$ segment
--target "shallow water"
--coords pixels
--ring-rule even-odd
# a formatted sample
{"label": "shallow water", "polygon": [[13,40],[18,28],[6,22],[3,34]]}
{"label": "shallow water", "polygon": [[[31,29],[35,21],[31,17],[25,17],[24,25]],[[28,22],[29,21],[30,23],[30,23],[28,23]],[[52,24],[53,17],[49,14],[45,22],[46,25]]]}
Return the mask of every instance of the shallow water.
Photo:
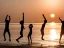
{"label": "shallow water", "polygon": [[[44,32],[44,39],[46,40],[42,41],[41,38],[41,34],[40,30],[42,23],[32,23],[33,25],[33,30],[32,39],[33,43],[34,43],[43,44],[47,46],[50,45],[59,45],[59,43],[58,43],[61,29],[61,23],[52,23],[54,24],[50,23],[47,23],[44,30],[45,34]],[[11,23],[10,26],[10,30],[12,42],[11,43],[16,43],[14,44],[18,43],[14,40],[19,37],[20,33],[20,24],[18,23]],[[23,34],[24,36],[21,40],[20,38],[20,43],[28,43],[28,41],[27,36],[29,32],[29,28],[28,27],[30,23],[25,23],[25,29]],[[0,43],[6,43],[2,40],[5,40],[3,38],[3,34],[5,25],[2,23],[0,23]],[[9,43],[11,42],[8,42],[8,35],[6,32],[6,37],[7,39],[6,44],[7,42]],[[64,41],[64,36],[62,36],[61,44],[62,43],[64,42],[63,39]],[[50,43],[50,44],[49,45],[49,43]],[[37,44],[35,44],[35,45],[36,45]]]}

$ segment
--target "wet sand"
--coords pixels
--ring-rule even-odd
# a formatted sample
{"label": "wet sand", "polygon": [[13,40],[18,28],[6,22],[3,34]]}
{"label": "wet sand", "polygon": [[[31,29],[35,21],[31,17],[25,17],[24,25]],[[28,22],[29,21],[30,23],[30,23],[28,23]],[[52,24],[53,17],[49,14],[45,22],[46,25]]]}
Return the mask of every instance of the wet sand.
{"label": "wet sand", "polygon": [[28,44],[28,42],[22,39],[21,38],[20,43],[16,42],[15,39],[10,42],[8,41],[1,41],[0,39],[0,48],[64,48],[64,42],[61,42],[61,44],[58,43],[58,40],[56,41],[44,40],[45,41],[39,40],[38,41],[36,40],[37,41],[33,40],[32,44]]}
{"label": "wet sand", "polygon": [[4,45],[5,44],[1,45],[0,44],[0,48],[64,48],[64,45],[60,45],[52,46],[43,46],[43,44],[40,46],[36,45],[36,46],[29,45],[27,44],[23,44],[16,46],[6,45],[8,44]]}

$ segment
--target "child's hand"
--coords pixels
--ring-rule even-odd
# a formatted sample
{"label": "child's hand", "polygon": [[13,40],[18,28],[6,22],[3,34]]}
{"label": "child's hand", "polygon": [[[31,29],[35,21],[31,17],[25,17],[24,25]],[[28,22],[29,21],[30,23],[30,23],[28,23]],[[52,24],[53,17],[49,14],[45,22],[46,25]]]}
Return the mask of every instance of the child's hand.
{"label": "child's hand", "polygon": [[60,17],[59,18],[60,20]]}
{"label": "child's hand", "polygon": [[43,16],[45,15],[43,14],[42,14]]}

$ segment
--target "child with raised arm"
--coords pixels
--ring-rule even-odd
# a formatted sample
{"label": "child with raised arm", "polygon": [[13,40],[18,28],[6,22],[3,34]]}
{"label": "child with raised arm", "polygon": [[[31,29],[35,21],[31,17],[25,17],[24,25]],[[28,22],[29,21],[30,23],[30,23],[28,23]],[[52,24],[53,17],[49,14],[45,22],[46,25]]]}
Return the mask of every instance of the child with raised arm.
{"label": "child with raised arm", "polygon": [[11,37],[9,28],[9,24],[11,19],[10,16],[7,15],[5,19],[5,24],[4,35],[3,33],[4,37],[4,41],[6,41],[6,36],[5,38],[6,31],[8,33],[9,37],[9,41],[11,41]]}
{"label": "child with raised arm", "polygon": [[62,36],[64,33],[64,21],[61,20],[59,16],[59,20],[60,20],[62,24],[61,28],[60,37],[59,43],[60,43]]}
{"label": "child with raised arm", "polygon": [[15,40],[19,43],[19,39],[23,37],[23,33],[24,27],[24,13],[22,13],[23,15],[23,20],[20,21],[21,27],[20,33],[20,37]]}
{"label": "child with raised arm", "polygon": [[30,23],[29,28],[28,39],[28,45],[30,42],[30,40],[32,45],[32,40],[31,35],[32,37],[32,31],[33,25],[31,24]]}
{"label": "child with raised arm", "polygon": [[41,31],[41,35],[42,35],[41,39],[44,40],[43,35],[44,37],[44,29],[47,22],[46,18],[45,18],[44,14],[42,14],[44,19],[44,23],[42,24]]}

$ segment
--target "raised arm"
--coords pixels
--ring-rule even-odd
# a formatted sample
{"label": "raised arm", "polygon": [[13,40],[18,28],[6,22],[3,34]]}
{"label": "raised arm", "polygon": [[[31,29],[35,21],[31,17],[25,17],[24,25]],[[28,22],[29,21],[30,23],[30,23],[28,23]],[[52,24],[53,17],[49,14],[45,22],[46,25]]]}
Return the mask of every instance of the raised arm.
{"label": "raised arm", "polygon": [[[23,27],[24,25],[24,12],[22,13],[23,15]],[[25,30],[25,27],[24,28]]]}
{"label": "raised arm", "polygon": [[8,14],[5,19],[6,22],[8,16]]}
{"label": "raised arm", "polygon": [[62,23],[62,21],[59,16],[59,19]]}
{"label": "raised arm", "polygon": [[9,15],[9,23],[11,19],[11,18]]}
{"label": "raised arm", "polygon": [[24,12],[22,13],[23,15],[23,22],[24,20]]}
{"label": "raised arm", "polygon": [[45,20],[47,19],[45,17],[44,14],[42,14]]}

